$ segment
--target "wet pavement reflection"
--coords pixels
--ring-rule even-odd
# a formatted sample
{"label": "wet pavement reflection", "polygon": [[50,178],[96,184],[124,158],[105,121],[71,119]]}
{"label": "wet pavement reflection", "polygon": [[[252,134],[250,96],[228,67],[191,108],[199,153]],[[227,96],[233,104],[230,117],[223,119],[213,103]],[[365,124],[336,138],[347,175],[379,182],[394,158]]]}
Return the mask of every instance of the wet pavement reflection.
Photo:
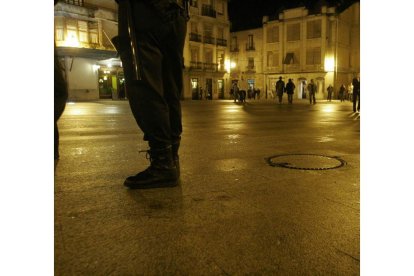
{"label": "wet pavement reflection", "polygon": [[[181,183],[176,188],[129,191],[122,184],[126,177],[146,168],[149,161],[138,151],[148,149],[126,101],[96,101],[69,103],[58,124],[61,135],[61,157],[55,169],[55,274],[62,275],[357,275],[359,271],[359,151],[360,115],[352,112],[352,102],[324,102],[312,106],[306,101],[297,101],[292,105],[278,105],[273,101],[249,101],[242,105],[229,100],[215,101],[182,101],[183,133],[180,151]],[[307,154],[342,157],[347,165],[326,171],[296,170],[270,166],[266,161],[266,157],[290,154]],[[337,163],[321,158],[298,158],[278,160],[305,166],[330,166]]]}

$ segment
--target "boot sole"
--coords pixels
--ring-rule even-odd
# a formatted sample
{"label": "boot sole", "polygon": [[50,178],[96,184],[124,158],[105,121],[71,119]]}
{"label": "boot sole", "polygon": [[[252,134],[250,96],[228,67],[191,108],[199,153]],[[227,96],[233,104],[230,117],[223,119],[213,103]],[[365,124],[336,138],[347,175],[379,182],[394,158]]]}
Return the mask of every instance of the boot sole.
{"label": "boot sole", "polygon": [[143,183],[137,184],[135,183],[130,181],[126,181],[124,182],[124,186],[128,187],[130,189],[149,189],[160,188],[175,187],[179,185],[180,180],[178,178],[177,180],[173,180],[165,182],[166,181],[154,182],[156,183],[141,184]]}

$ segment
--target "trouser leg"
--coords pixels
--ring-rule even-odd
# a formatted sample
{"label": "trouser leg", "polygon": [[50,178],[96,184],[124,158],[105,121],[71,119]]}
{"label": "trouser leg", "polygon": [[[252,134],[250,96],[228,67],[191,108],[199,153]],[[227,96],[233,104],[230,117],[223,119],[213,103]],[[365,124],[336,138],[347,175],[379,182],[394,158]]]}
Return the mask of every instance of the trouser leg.
{"label": "trouser leg", "polygon": [[353,111],[356,112],[356,109],[357,97],[356,93],[353,93]]}
{"label": "trouser leg", "polygon": [[360,94],[358,94],[358,103],[357,110],[360,111]]}
{"label": "trouser leg", "polygon": [[68,96],[67,86],[63,74],[55,49],[54,66],[54,158],[55,160],[59,158],[59,134],[57,122],[61,116],[65,109],[66,103]]}

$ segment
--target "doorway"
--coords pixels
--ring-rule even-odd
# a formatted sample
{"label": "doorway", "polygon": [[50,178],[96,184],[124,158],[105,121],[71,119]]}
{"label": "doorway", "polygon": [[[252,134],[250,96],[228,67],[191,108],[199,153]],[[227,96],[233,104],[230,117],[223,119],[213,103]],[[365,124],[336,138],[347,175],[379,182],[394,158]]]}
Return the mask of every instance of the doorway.
{"label": "doorway", "polygon": [[298,91],[297,96],[298,94],[298,99],[306,99],[307,97],[307,92],[306,88],[307,82],[306,84],[306,79],[300,78],[302,79],[298,79]]}
{"label": "doorway", "polygon": [[200,90],[199,85],[198,78],[192,78],[191,81],[192,94],[192,98],[193,100],[197,100],[200,99]]}
{"label": "doorway", "polygon": [[206,99],[212,100],[213,99],[212,92],[213,92],[212,87],[213,89],[212,82],[213,84],[212,79],[208,79],[210,78],[206,79],[206,83],[205,94]]}
{"label": "doorway", "polygon": [[220,99],[224,99],[224,81],[223,79],[219,79],[217,82],[218,86],[218,98]]}

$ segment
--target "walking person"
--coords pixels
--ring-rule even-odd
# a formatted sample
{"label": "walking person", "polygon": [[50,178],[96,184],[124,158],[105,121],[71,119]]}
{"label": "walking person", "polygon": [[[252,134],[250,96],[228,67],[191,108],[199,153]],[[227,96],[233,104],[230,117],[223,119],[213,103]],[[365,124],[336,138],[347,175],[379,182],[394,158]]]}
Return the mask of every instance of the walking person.
{"label": "walking person", "polygon": [[276,92],[276,93],[278,97],[279,104],[283,103],[282,102],[283,93],[285,92],[285,84],[282,80],[282,77],[280,76],[278,81],[277,81],[275,86]]}
{"label": "walking person", "polygon": [[332,99],[332,94],[334,89],[333,89],[332,85],[329,85],[327,89],[328,95],[327,100],[331,101]]}
{"label": "walking person", "polygon": [[342,84],[339,91],[339,97],[341,102],[343,102],[345,97],[346,89],[346,88],[344,84]]}
{"label": "walking person", "polygon": [[234,82],[233,85],[233,97],[235,103],[239,98],[239,90],[238,86],[236,82]]}
{"label": "walking person", "polygon": [[312,100],[314,105],[315,103],[316,105],[316,100],[315,96],[317,89],[316,83],[315,85],[313,78],[312,80],[311,78],[311,80],[307,87],[308,88],[310,104],[312,104]]}
{"label": "walking person", "polygon": [[199,92],[199,100],[202,100],[203,98],[203,89],[200,85]]}
{"label": "walking person", "polygon": [[[352,81],[353,89],[352,97],[353,99],[353,110],[354,112],[358,111],[359,113],[360,109],[360,82],[359,78],[355,77],[354,77]],[[358,106],[357,104],[358,101]]]}
{"label": "walking person", "polygon": [[118,35],[112,39],[121,58],[124,69],[127,95],[132,113],[139,127],[144,134],[143,139],[148,142],[149,167],[135,175],[126,178],[124,185],[129,188],[146,188],[169,187],[178,185],[180,172],[178,151],[180,144],[182,129],[181,105],[180,100],[183,87],[183,53],[188,15],[188,1],[181,1],[159,0],[155,1],[143,0],[139,1],[125,0],[115,0],[118,4]]}
{"label": "walking person", "polygon": [[293,103],[293,96],[295,88],[295,86],[291,79],[289,79],[287,84],[286,85],[286,92],[288,96],[288,103],[291,104]]}

